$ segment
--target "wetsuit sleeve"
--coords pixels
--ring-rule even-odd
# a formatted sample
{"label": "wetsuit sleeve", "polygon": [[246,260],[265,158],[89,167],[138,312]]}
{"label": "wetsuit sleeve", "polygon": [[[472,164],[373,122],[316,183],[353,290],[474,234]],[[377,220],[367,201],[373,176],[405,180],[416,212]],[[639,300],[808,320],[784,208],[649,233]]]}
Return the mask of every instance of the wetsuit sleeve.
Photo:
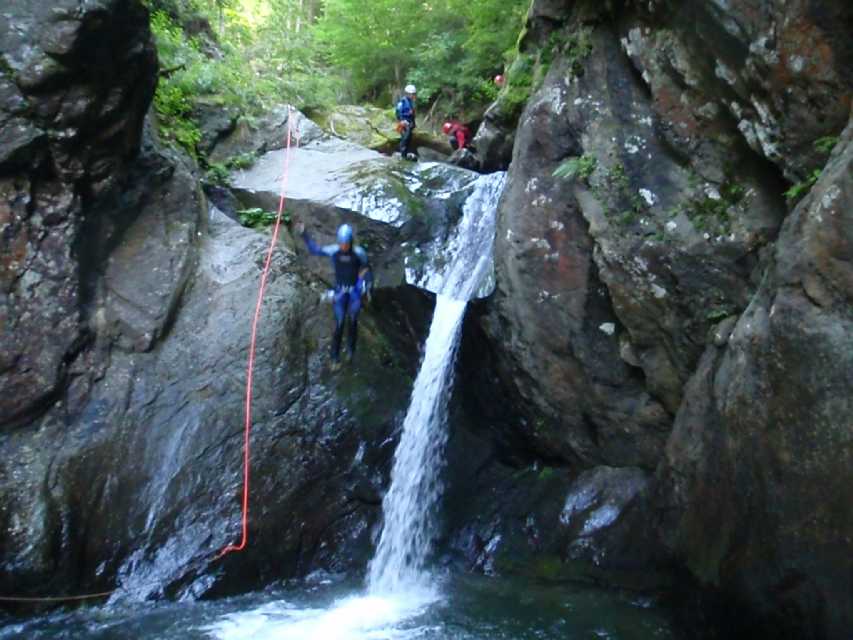
{"label": "wetsuit sleeve", "polygon": [[337,245],[331,245],[319,246],[308,233],[306,230],[302,235],[302,236],[310,255],[332,257],[337,249]]}

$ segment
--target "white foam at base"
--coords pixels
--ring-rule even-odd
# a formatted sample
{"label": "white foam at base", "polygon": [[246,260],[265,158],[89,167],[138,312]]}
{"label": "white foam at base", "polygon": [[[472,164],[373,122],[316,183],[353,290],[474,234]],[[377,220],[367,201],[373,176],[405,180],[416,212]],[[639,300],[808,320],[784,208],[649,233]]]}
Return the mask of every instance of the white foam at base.
{"label": "white foam at base", "polygon": [[202,630],[216,640],[396,640],[406,637],[418,637],[418,631],[409,626],[403,630],[400,626],[425,612],[427,608],[437,600],[437,592],[430,590],[420,590],[383,597],[370,595],[350,597],[340,600],[327,609],[299,608],[284,601],[267,604],[255,610],[228,615]]}

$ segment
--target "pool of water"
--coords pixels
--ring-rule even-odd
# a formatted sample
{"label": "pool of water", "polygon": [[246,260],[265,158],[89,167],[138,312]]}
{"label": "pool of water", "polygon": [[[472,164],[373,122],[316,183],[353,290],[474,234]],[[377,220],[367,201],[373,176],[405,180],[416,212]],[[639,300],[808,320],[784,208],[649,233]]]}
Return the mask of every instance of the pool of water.
{"label": "pool of water", "polygon": [[433,589],[381,595],[368,594],[353,582],[320,577],[296,587],[281,587],[223,600],[182,603],[109,604],[101,607],[80,609],[27,620],[5,618],[0,621],[0,639],[147,640],[542,640],[600,639],[627,640],[669,639],[680,640],[667,611],[649,598],[629,593],[576,585],[548,585],[526,581],[468,576],[458,576],[435,584]]}

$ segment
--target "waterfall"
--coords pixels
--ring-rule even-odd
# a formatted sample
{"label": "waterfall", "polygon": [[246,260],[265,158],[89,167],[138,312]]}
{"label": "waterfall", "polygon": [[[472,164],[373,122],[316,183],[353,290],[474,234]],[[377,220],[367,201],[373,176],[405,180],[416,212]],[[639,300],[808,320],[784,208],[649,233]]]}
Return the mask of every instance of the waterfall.
{"label": "waterfall", "polygon": [[369,566],[368,585],[373,593],[387,593],[424,586],[425,568],[434,535],[434,513],[442,493],[440,478],[444,448],[447,440],[446,413],[461,325],[468,299],[480,293],[488,293],[493,285],[492,258],[497,204],[505,182],[505,173],[480,177],[463,208],[463,216],[445,252],[446,260],[442,269],[430,271],[418,285],[437,293],[437,299],[423,360],[415,382],[400,441],[395,454],[390,487],[383,500],[384,523],[376,553]]}

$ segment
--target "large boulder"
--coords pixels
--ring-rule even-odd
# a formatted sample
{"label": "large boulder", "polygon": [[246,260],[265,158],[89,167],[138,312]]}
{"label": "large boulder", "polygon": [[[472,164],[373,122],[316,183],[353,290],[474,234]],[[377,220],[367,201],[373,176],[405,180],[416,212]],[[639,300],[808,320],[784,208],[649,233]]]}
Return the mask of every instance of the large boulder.
{"label": "large boulder", "polygon": [[[849,315],[846,197],[849,180],[849,132],[842,137],[827,167],[823,167],[850,114],[851,5],[845,2],[813,3],[636,2],[611,10],[594,3],[536,2],[531,9],[527,38],[549,49],[531,55],[551,63],[520,116],[496,238],[497,291],[468,323],[481,348],[462,352],[482,427],[517,457],[533,456],[576,474],[595,467],[653,469],[664,461],[640,508],[649,517],[662,512],[661,537],[644,534],[650,558],[678,558],[700,582],[746,610],[737,623],[755,633],[789,627],[791,636],[841,638],[850,626],[849,511],[849,431],[843,423],[849,409],[832,390],[844,388],[852,371],[844,327]],[[791,213],[794,196],[817,181],[807,202]]]}
{"label": "large boulder", "polygon": [[332,319],[321,284],[292,250],[292,238],[276,247],[257,338],[254,388],[249,546],[243,553],[216,560],[217,551],[240,536],[243,413],[251,317],[270,235],[244,228],[207,207],[190,160],[158,143],[153,127],[143,125],[157,74],[145,9],[137,2],[19,3],[7,9],[2,28],[2,122],[5,135],[0,142],[0,223],[3,251],[0,363],[0,528],[0,592],[51,596],[119,588],[115,598],[234,592],[320,568],[342,570],[364,567],[395,431],[405,409],[417,358],[429,301],[406,286],[376,292],[377,314],[364,313],[355,368],[332,377],[326,365]]}
{"label": "large boulder", "polygon": [[320,112],[313,112],[311,116],[325,132],[339,138],[376,151],[391,149],[399,140],[399,134],[396,130],[396,121],[393,108],[383,109],[376,107],[360,105],[339,105],[328,111]]}
{"label": "large boulder", "polygon": [[[312,111],[310,115],[328,135],[389,155],[397,151],[401,135],[396,128],[397,123],[393,106],[386,109],[367,105],[339,105],[327,111]],[[431,157],[435,154],[447,155],[451,150],[444,138],[435,134],[426,126],[424,115],[419,115],[418,120],[420,124],[414,131],[413,147],[420,155],[422,159],[429,160],[440,159]]]}
{"label": "large boulder", "polygon": [[515,121],[506,122],[502,114],[500,102],[496,102],[487,111],[471,142],[473,150],[469,156],[463,156],[459,158],[461,166],[467,166],[483,172],[506,170],[512,158],[512,151],[515,139]]}
{"label": "large boulder", "polygon": [[[596,244],[588,229],[583,203],[574,197],[574,183],[551,175],[564,157],[582,155],[581,122],[573,121],[564,78],[570,68],[555,63],[541,91],[534,96],[522,115],[506,191],[500,206],[496,245],[497,290],[484,323],[485,330],[500,346],[489,369],[501,379],[515,406],[511,428],[523,428],[527,440],[545,456],[556,457],[571,463],[640,466],[651,470],[657,462],[671,421],[662,403],[650,393],[635,364],[622,359],[624,320],[618,316],[595,259]],[[606,60],[609,54],[602,49],[601,60]]]}
{"label": "large boulder", "polygon": [[656,542],[656,532],[648,516],[652,494],[652,473],[638,468],[598,467],[579,473],[539,461],[519,467],[507,463],[484,436],[457,429],[450,441],[448,488],[445,504],[446,546],[468,569],[491,575],[524,575],[543,580],[604,582],[639,590],[651,590],[671,585],[673,578],[665,561],[665,552]]}
{"label": "large boulder", "polygon": [[[251,169],[235,172],[232,177],[232,190],[244,207],[278,211],[283,188],[286,194],[285,206],[289,218],[299,218],[320,243],[332,242],[338,225],[346,221],[355,227],[358,241],[368,250],[380,286],[398,287],[403,282],[415,283],[433,258],[443,253],[442,241],[462,214],[462,207],[474,190],[478,175],[470,171],[435,162],[412,162],[389,158],[359,145],[332,138],[326,138],[290,151],[283,150],[267,153]],[[318,263],[318,276],[329,278],[327,265]],[[410,273],[407,277],[403,267],[408,265]]]}
{"label": "large boulder", "polygon": [[690,384],[688,397],[679,413],[659,474],[661,498],[668,507],[664,530],[668,542],[701,581],[734,595],[751,608],[751,621],[759,628],[775,628],[779,638],[845,638],[853,626],[853,515],[850,508],[853,471],[850,386],[853,382],[853,270],[853,123],[852,119],[818,184],[787,220],[774,251],[774,260],[761,287],[720,347],[710,346]]}
{"label": "large boulder", "polygon": [[[0,255],[0,426],[6,429],[30,420],[58,399],[70,378],[70,365],[90,339],[88,311],[92,293],[88,288],[95,262],[86,255],[95,235],[105,238],[126,225],[138,212],[122,206],[120,195],[141,139],[142,121],[152,97],[156,80],[156,57],[148,26],[148,13],[138,1],[106,0],[84,3],[64,0],[56,3],[18,2],[4,8],[4,18],[0,26],[0,178]],[[95,200],[111,203],[112,219],[90,208]]]}
{"label": "large boulder", "polygon": [[[7,591],[14,582],[17,591],[119,588],[116,598],[232,592],[283,577],[303,574],[316,567],[344,571],[364,565],[371,551],[370,530],[379,515],[383,470],[393,450],[386,443],[408,402],[408,381],[417,363],[393,337],[409,341],[413,337],[390,330],[396,320],[389,298],[376,301],[387,308],[381,318],[365,315],[356,370],[332,377],[325,365],[331,316],[318,288],[306,285],[300,262],[291,251],[279,249],[274,259],[257,338],[251,449],[250,545],[243,553],[216,560],[217,550],[239,538],[245,368],[258,281],[268,236],[244,228],[213,210],[199,253],[198,266],[168,334],[144,353],[113,341],[107,363],[90,354],[91,369],[80,366],[79,379],[62,402],[33,427],[13,434],[4,441],[2,500],[4,508],[3,582]],[[112,256],[127,263],[115,275],[113,285],[136,291],[150,286],[146,270],[125,255],[123,244]],[[122,326],[139,322],[135,334],[148,327],[148,317],[131,315]],[[43,492],[29,491],[36,485],[50,487]]]}
{"label": "large boulder", "polygon": [[208,163],[226,163],[240,157],[258,157],[270,151],[282,149],[287,146],[289,133],[291,146],[305,145],[328,137],[316,124],[290,105],[278,105],[258,119],[249,119],[216,107],[212,108],[201,105],[198,113],[204,137],[203,142],[204,150],[208,153]]}
{"label": "large boulder", "polygon": [[[853,88],[853,45],[848,35],[853,27],[850,4],[842,0],[799,0],[795,2],[747,2],[736,4],[714,1],[687,3],[662,1],[639,5],[639,12],[649,12],[623,33],[623,44],[652,91],[656,106],[674,125],[671,135],[687,134],[698,142],[691,123],[709,125],[726,120],[735,124],[745,143],[781,169],[789,180],[797,182],[825,163],[827,155],[813,144],[823,136],[836,135],[846,122]],[[710,131],[699,138],[711,138]]]}

